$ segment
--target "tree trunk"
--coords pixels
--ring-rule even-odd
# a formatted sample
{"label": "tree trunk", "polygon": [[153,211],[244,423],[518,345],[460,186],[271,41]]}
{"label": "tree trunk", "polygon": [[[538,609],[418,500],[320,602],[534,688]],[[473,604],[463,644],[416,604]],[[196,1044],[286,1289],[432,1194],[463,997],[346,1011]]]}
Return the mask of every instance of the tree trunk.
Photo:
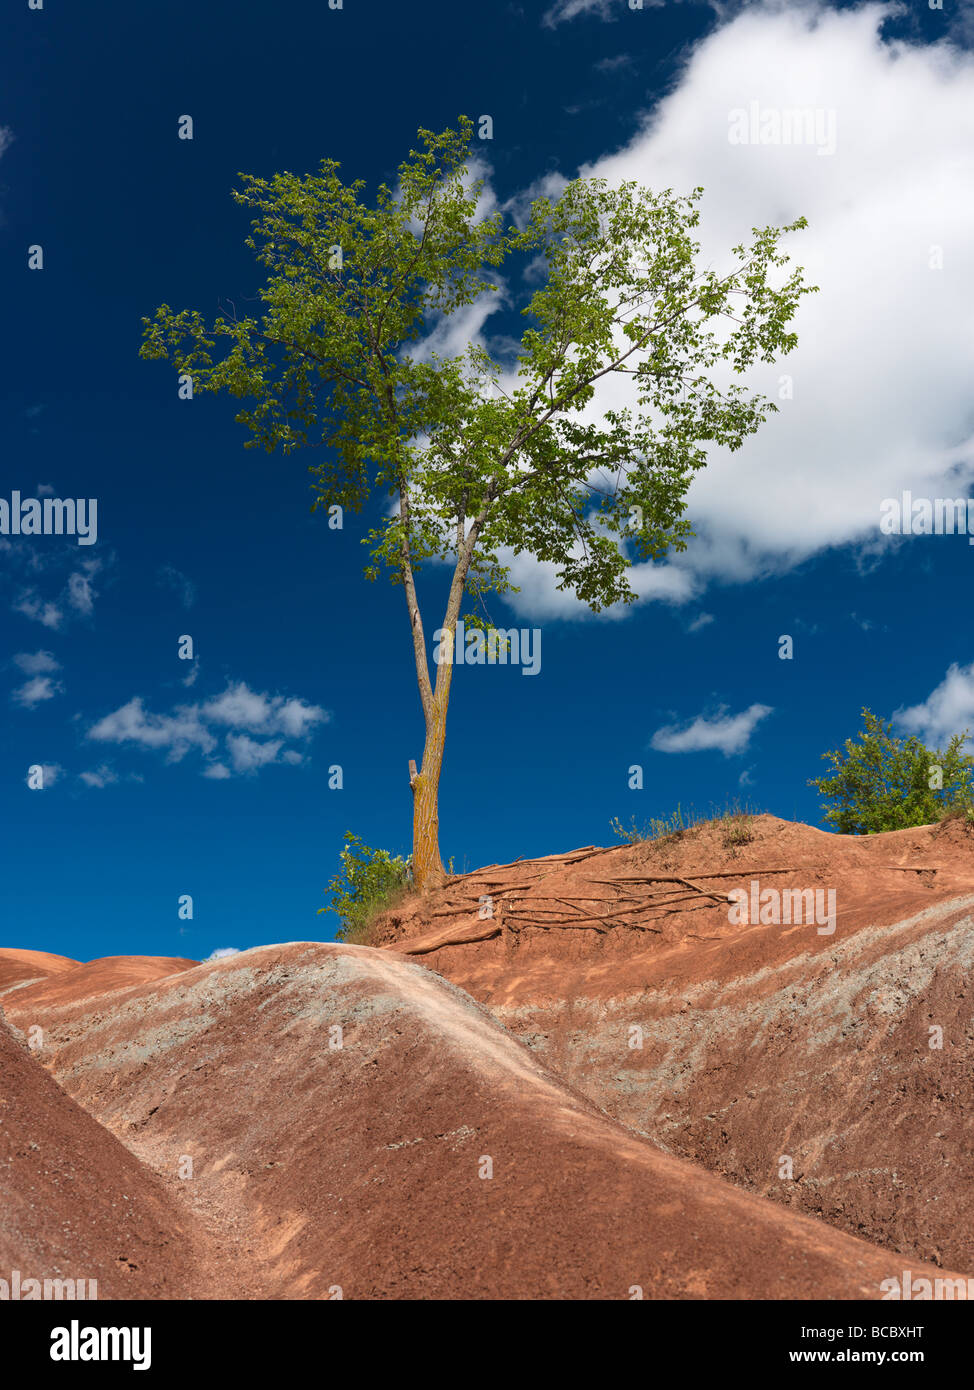
{"label": "tree trunk", "polygon": [[452,647],[455,628],[452,624],[443,633],[443,643],[450,659],[442,660],[437,670],[436,681],[426,720],[426,739],[420,773],[410,778],[414,800],[412,873],[415,886],[421,890],[441,886],[447,876],[441,858],[438,840],[438,792],[444,752],[447,714],[453,672]]}
{"label": "tree trunk", "polygon": [[440,633],[442,654],[438,663],[434,688],[430,680],[422,622],[417,599],[408,543],[408,499],[404,489],[400,495],[400,510],[407,536],[404,546],[401,573],[410,616],[419,689],[425,718],[426,738],[421,769],[416,773],[414,763],[410,763],[410,782],[414,799],[412,871],[415,887],[423,890],[441,885],[447,878],[441,859],[438,840],[438,795],[445,740],[446,722],[452,678],[456,632],[466,579],[482,521],[478,519],[464,536],[462,516],[458,524],[457,546],[458,558],[451,585],[443,627]]}
{"label": "tree trunk", "polygon": [[436,708],[427,733],[421,770],[412,780],[414,802],[413,811],[413,845],[412,868],[414,884],[421,890],[439,886],[445,881],[446,875],[441,859],[438,838],[438,792],[445,740],[446,710]]}

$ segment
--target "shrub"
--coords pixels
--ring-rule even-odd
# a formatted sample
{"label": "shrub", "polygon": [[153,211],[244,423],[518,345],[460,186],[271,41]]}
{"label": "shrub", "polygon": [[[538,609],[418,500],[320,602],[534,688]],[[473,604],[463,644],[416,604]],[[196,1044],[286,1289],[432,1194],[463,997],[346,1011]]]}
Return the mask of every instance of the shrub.
{"label": "shrub", "polygon": [[843,752],[832,750],[821,756],[831,762],[831,773],[809,781],[827,801],[824,820],[842,833],[866,834],[929,824],[951,815],[974,816],[974,786],[971,781],[974,758],[962,752],[967,733],[953,735],[945,750],[928,750],[915,735],[903,740],[894,736],[886,723],[868,709],[862,709],[863,727],[856,739],[847,739]]}
{"label": "shrub", "polygon": [[368,944],[378,914],[402,900],[412,887],[410,860],[392,856],[388,851],[367,847],[359,837],[347,832],[344,837],[346,847],[341,852],[341,870],[330,882],[326,890],[331,896],[331,904],[318,910],[320,914],[333,909],[342,921],[335,939],[350,944]]}

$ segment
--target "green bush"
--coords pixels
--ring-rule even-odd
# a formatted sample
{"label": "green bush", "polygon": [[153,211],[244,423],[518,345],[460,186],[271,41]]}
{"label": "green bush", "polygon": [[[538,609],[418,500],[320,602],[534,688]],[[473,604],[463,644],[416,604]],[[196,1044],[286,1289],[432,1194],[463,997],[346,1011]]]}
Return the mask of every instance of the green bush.
{"label": "green bush", "polygon": [[333,909],[338,915],[342,924],[336,934],[337,940],[351,944],[368,944],[377,914],[399,902],[412,888],[410,860],[392,856],[388,851],[374,849],[365,845],[359,837],[347,832],[344,838],[346,847],[341,852],[341,870],[330,882],[326,890],[331,896],[331,904],[318,910],[319,914]]}
{"label": "green bush", "polygon": [[954,814],[974,819],[974,758],[962,752],[967,733],[953,735],[945,750],[928,750],[915,735],[903,740],[892,735],[890,723],[886,723],[868,709],[862,709],[863,727],[855,740],[846,740],[843,752],[832,750],[821,756],[832,764],[830,774],[810,781],[826,800],[825,821],[842,833],[866,834],[929,824]]}

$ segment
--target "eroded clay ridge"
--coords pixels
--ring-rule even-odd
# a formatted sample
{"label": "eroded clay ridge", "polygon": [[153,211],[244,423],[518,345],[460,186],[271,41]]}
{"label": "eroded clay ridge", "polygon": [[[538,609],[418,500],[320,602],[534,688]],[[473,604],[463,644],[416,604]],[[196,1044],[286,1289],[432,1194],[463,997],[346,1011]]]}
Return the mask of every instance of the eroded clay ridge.
{"label": "eroded clay ridge", "polygon": [[[72,1097],[163,1177],[171,1194],[208,1229],[218,1260],[234,1260],[240,1288],[278,1297],[427,1298],[629,1298],[637,1288],[650,1298],[879,1298],[883,1281],[900,1275],[902,1259],[729,1184],[636,1135],[558,1078],[467,994],[406,957],[366,948],[300,943],[259,949],[85,1002],[14,1001],[20,1023],[44,1027],[44,1061]],[[14,1241],[29,1241],[30,1213],[22,1211]],[[934,1275],[913,1262],[914,1275]]]}
{"label": "eroded clay ridge", "polygon": [[41,981],[57,974],[80,967],[80,962],[70,958],[39,951],[3,947],[0,951],[0,998],[10,990]]}
{"label": "eroded clay ridge", "polygon": [[[974,837],[959,821],[858,839],[762,816],[748,823],[711,823],[667,840],[482,869],[389,915],[379,939],[395,950],[411,952],[482,1001],[551,1067],[617,1118],[733,1182],[910,1257],[974,1269],[974,995]],[[754,883],[764,889],[820,894],[823,921],[762,923],[749,902]],[[732,922],[727,895],[744,888],[749,900],[745,921]],[[826,919],[834,893],[834,924]]]}
{"label": "eroded clay ridge", "polygon": [[64,1093],[0,1017],[0,1278],[12,1296],[40,1296],[45,1281],[51,1281],[48,1296],[154,1299],[193,1296],[211,1286],[201,1280],[203,1235],[184,1207],[129,1150]]}
{"label": "eroded clay ridge", "polygon": [[86,963],[43,952],[0,948],[0,1006],[16,1007],[22,1015],[32,1008],[67,1001],[74,1002],[93,998],[119,989],[152,981],[195,966],[199,963],[192,959],[146,956],[121,956],[100,958]]}

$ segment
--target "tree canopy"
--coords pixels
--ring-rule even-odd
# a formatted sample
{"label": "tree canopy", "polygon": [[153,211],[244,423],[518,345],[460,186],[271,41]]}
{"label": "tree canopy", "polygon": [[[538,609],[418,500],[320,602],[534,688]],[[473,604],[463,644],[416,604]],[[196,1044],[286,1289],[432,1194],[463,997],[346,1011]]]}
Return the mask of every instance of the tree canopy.
{"label": "tree canopy", "polygon": [[930,750],[915,735],[902,740],[892,733],[892,724],[863,708],[863,726],[855,739],[847,739],[842,751],[830,750],[821,756],[831,764],[831,773],[811,781],[826,801],[825,821],[844,834],[867,834],[933,823],[950,814],[974,815],[974,787],[972,781],[974,758],[963,751],[968,732],[955,734],[944,750]]}
{"label": "tree canopy", "polygon": [[[209,325],[198,311],[161,307],[144,322],[143,357],[168,361],[201,392],[227,392],[245,403],[236,417],[249,431],[249,447],[312,450],[315,500],[359,511],[376,494],[394,505],[366,537],[369,578],[385,570],[405,589],[420,696],[427,729],[427,754],[412,787],[432,824],[450,681],[449,664],[431,676],[415,575],[429,561],[453,566],[441,630],[453,635],[464,599],[511,591],[510,557],[526,553],[555,567],[559,583],[596,611],[635,600],[631,564],[684,548],[692,529],[684,514],[687,489],[713,444],[738,449],[776,406],[731,377],[792,350],[798,338],[788,325],[808,287],[781,248],[781,237],[806,223],[753,229],[750,244],[734,247],[730,268],[701,267],[696,232],[702,188],[683,194],[594,178],[570,180],[557,197],[537,197],[519,220],[487,207],[483,180],[471,173],[472,122],[462,117],[456,130],[419,132],[421,145],[400,164],[394,188],[382,183],[368,199],[364,181],[343,182],[337,161],[325,158],[316,174],[243,175],[233,198],[254,213],[248,244],[264,272],[258,314],[239,316],[232,307]],[[438,331],[485,296],[501,296],[506,308],[520,305],[525,324],[519,341],[467,341],[460,352],[437,352]],[[627,378],[626,403],[602,408],[596,395],[604,378]],[[423,882],[425,855],[414,851],[414,870]],[[476,609],[465,622],[484,625]]]}

